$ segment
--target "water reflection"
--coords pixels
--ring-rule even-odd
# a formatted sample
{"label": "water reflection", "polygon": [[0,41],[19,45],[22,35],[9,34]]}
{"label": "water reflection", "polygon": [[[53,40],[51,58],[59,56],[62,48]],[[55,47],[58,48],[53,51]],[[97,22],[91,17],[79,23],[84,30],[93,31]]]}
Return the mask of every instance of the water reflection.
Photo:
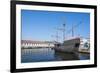
{"label": "water reflection", "polygon": [[56,51],[55,54],[55,58],[59,59],[60,60],[79,60],[79,59],[78,55],[77,55],[73,53],[60,52]]}
{"label": "water reflection", "polygon": [[37,48],[35,49],[22,49],[21,52],[21,61],[22,63],[31,62],[36,62],[49,61],[57,61],[70,60],[77,60],[81,59],[82,60],[89,59],[89,54],[80,54],[80,53],[76,55],[77,54],[69,53],[58,52],[51,48]]}

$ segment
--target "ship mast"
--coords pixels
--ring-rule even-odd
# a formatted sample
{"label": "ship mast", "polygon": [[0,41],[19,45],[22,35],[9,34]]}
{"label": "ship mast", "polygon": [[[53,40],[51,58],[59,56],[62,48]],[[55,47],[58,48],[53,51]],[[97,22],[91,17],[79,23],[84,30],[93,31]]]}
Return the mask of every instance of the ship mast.
{"label": "ship mast", "polygon": [[62,34],[63,41],[64,43],[65,39],[65,33],[66,29],[65,31],[66,23],[65,25],[65,20],[64,18],[64,23],[62,24],[62,28],[58,28],[58,30],[62,31],[63,35]]}
{"label": "ship mast", "polygon": [[56,34],[55,35],[51,35],[51,37],[55,37],[55,41],[58,42],[59,42],[59,38],[60,38],[58,34],[58,28],[54,28],[56,29]]}
{"label": "ship mast", "polygon": [[63,42],[65,39],[65,28],[66,24],[64,22],[63,27]]}
{"label": "ship mast", "polygon": [[75,25],[73,23],[72,26],[72,36],[73,38],[75,33],[74,29],[80,25],[81,23],[82,25],[82,21],[79,22],[79,23]]}
{"label": "ship mast", "polygon": [[74,25],[72,23],[72,37],[74,37]]}
{"label": "ship mast", "polygon": [[56,38],[57,43],[58,42],[58,38],[59,38],[58,34],[58,30],[62,31],[63,35],[62,34],[63,42],[65,41],[65,30],[66,32],[65,28],[66,26],[65,21],[64,19],[64,23],[63,23],[61,28],[56,28],[57,32],[56,30],[56,35],[54,35]]}

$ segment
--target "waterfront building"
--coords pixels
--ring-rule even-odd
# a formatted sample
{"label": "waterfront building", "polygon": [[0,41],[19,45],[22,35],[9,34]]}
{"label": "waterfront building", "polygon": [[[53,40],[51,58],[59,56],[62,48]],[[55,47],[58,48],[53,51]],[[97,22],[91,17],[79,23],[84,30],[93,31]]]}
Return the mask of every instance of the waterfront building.
{"label": "waterfront building", "polygon": [[55,46],[54,43],[55,42],[47,41],[38,41],[26,40],[21,40],[21,47],[24,48],[33,48],[38,47],[36,48],[48,47],[48,48],[51,47],[51,48]]}
{"label": "waterfront building", "polygon": [[90,50],[90,39],[88,38],[81,38],[80,43],[79,51],[82,52],[88,52],[89,54]]}

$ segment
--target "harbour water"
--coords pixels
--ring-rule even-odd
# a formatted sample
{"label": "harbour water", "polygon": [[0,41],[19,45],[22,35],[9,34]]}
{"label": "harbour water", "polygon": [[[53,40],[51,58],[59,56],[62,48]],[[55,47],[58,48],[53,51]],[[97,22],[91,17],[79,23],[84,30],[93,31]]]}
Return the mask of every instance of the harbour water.
{"label": "harbour water", "polygon": [[55,51],[54,49],[50,48],[36,48],[32,49],[28,48],[29,49],[23,49],[22,47],[21,54],[21,62],[24,63],[36,62],[40,62],[53,61],[62,61],[67,60],[65,61],[72,60],[86,60],[90,59],[90,54],[82,53],[78,53],[77,55],[72,53],[67,53]]}

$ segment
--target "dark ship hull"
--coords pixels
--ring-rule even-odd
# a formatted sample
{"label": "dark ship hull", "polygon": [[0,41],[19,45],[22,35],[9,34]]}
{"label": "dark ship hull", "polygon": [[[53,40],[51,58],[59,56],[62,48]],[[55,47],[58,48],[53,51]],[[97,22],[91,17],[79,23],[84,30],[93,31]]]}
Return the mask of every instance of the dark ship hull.
{"label": "dark ship hull", "polygon": [[80,38],[72,38],[74,39],[65,40],[63,43],[63,44],[56,46],[55,50],[57,51],[64,52],[74,53],[78,52],[80,44]]}

